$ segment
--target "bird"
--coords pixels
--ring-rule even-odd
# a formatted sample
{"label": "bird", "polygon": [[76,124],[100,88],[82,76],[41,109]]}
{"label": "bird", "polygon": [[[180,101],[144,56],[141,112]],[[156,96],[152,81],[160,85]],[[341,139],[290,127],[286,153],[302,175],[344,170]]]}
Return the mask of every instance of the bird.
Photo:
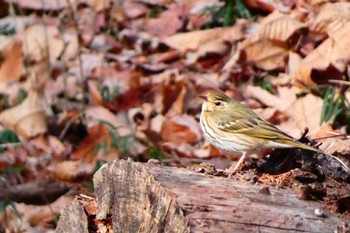
{"label": "bird", "polygon": [[[321,150],[299,142],[294,138],[263,119],[251,109],[228,96],[220,90],[212,90],[198,96],[204,100],[202,106],[200,120],[200,125],[205,137],[214,147],[227,152],[239,152],[243,154],[235,166],[232,165],[228,170],[228,178],[235,174],[243,162],[248,152],[266,148],[297,148],[325,154],[326,153]],[[331,156],[340,162],[348,172],[350,169],[341,160],[333,156]]]}

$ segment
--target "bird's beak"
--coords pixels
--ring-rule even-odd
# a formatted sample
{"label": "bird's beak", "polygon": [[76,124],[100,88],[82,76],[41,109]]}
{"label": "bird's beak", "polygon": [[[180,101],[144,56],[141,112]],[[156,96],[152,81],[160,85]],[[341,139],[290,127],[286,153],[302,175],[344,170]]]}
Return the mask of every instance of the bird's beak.
{"label": "bird's beak", "polygon": [[206,95],[199,95],[199,97],[205,101],[209,100],[208,99]]}

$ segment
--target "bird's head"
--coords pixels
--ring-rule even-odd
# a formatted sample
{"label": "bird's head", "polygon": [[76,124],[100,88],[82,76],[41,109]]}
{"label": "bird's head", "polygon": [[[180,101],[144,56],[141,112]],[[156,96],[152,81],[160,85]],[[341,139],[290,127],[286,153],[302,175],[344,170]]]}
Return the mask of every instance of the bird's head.
{"label": "bird's head", "polygon": [[199,96],[201,98],[205,101],[204,102],[202,106],[202,111],[211,112],[213,111],[218,112],[223,112],[230,107],[227,107],[232,104],[233,100],[228,96],[221,91],[215,90],[211,90],[213,91],[209,91]]}

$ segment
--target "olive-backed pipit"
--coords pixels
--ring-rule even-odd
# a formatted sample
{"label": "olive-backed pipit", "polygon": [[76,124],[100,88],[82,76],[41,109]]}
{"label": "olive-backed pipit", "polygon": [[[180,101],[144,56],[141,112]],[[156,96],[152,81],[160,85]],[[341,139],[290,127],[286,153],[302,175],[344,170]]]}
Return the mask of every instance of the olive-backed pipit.
{"label": "olive-backed pipit", "polygon": [[[299,142],[270,123],[262,119],[253,111],[244,105],[232,99],[223,93],[224,92],[214,90],[200,96],[204,100],[200,120],[201,127],[207,140],[218,149],[229,152],[241,152],[242,156],[235,166],[231,166],[229,169],[229,176],[236,172],[239,167],[243,162],[247,152],[265,148],[299,148],[325,154],[320,150]],[[337,158],[332,156],[332,157],[336,159],[348,170],[350,170],[344,163]]]}

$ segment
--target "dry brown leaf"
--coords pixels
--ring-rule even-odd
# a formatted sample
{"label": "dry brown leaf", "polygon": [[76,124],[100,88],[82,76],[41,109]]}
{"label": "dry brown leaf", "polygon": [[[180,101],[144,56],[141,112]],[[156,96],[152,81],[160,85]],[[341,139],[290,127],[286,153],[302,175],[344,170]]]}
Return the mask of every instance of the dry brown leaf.
{"label": "dry brown leaf", "polygon": [[[329,154],[333,154],[334,152],[338,152],[342,154],[349,154],[350,150],[350,139],[343,139],[343,140],[335,138],[330,138],[326,140],[325,140],[321,146],[321,148]],[[329,134],[328,136],[330,136]]]}
{"label": "dry brown leaf", "polygon": [[36,24],[26,29],[21,36],[23,42],[22,47],[24,54],[30,61],[35,61],[37,62],[46,59],[48,55],[51,62],[57,59],[62,52],[64,47],[64,43],[61,37],[61,35],[57,27],[53,26],[47,26]]}
{"label": "dry brown leaf", "polygon": [[184,6],[179,4],[174,3],[170,5],[169,9],[161,13],[158,18],[154,19],[147,19],[144,26],[144,30],[150,34],[157,37],[162,38],[172,35],[182,28],[183,26],[185,15],[187,14]]}
{"label": "dry brown leaf", "polygon": [[252,36],[252,40],[258,40],[265,39],[283,42],[287,42],[288,39],[295,33],[306,26],[298,20],[294,18],[287,14],[284,14],[276,11],[265,17],[261,22],[258,32]]}
{"label": "dry brown leaf", "polygon": [[195,52],[187,54],[186,65],[195,64],[199,59],[208,55],[208,54],[213,55],[211,54],[220,55],[224,55],[229,52],[229,47],[227,44],[223,43],[222,39],[216,39],[218,40],[213,40],[206,43],[199,47],[199,49]]}
{"label": "dry brown leaf", "polygon": [[128,124],[126,117],[123,117],[122,114],[116,115],[112,113],[112,112],[105,108],[100,106],[96,106],[94,107],[89,107],[85,110],[86,122],[88,128],[97,126],[103,122],[107,122],[113,126],[117,129],[118,135],[123,137],[128,135],[132,132]]}
{"label": "dry brown leaf", "polygon": [[65,151],[66,153],[66,148],[62,142],[55,136],[50,135],[49,137],[48,135],[48,142],[51,149],[54,155],[63,155]]}
{"label": "dry brown leaf", "polygon": [[243,29],[246,22],[242,21],[234,26],[223,28],[219,28],[204,30],[182,33],[178,33],[172,36],[166,37],[162,41],[169,46],[183,52],[194,51],[198,49],[203,45],[212,41],[216,41],[216,43],[233,42],[237,40],[242,39],[244,35],[243,33]]}
{"label": "dry brown leaf", "polygon": [[149,9],[147,7],[140,3],[131,1],[123,1],[122,4],[122,8],[125,15],[127,17],[131,19],[133,19],[146,15],[149,11]]}
{"label": "dry brown leaf", "polygon": [[[110,131],[108,127],[104,125],[97,125],[92,127],[88,128],[88,134],[78,145],[75,151],[72,153],[71,158],[74,160],[82,160],[87,163],[92,164],[99,159],[110,160],[118,158],[118,155],[114,147],[113,149],[111,143],[112,140],[109,134]],[[105,145],[105,147],[101,149],[101,145]]]}
{"label": "dry brown leaf", "polygon": [[53,178],[54,178],[59,181],[74,182],[80,182],[85,179],[91,178],[93,174],[94,164],[85,162],[80,160],[76,160],[78,161],[63,161],[55,165],[52,174]]}
{"label": "dry brown leaf", "polygon": [[227,63],[224,68],[224,70],[230,69],[237,63],[247,64],[252,63],[258,67],[265,70],[271,70],[285,68],[286,64],[285,59],[288,55],[290,47],[291,41],[287,41],[298,31],[305,27],[302,23],[288,15],[276,12],[275,12],[263,19],[258,30],[239,45],[239,48],[237,52]]}
{"label": "dry brown leaf", "polygon": [[99,12],[103,10],[106,10],[110,8],[111,7],[111,3],[110,1],[102,0],[87,0],[83,2],[85,3],[93,9],[94,11]]}
{"label": "dry brown leaf", "polygon": [[175,142],[166,142],[162,144],[163,148],[166,150],[174,151],[179,154],[186,157],[206,158],[208,158],[211,156],[210,151],[211,150],[204,149],[200,149],[196,148],[191,145],[187,143]]}
{"label": "dry brown leaf", "polygon": [[330,35],[335,31],[342,30],[344,25],[350,21],[350,2],[338,2],[336,3],[325,3],[320,8],[316,7],[314,12],[310,14],[310,20],[309,26],[311,30],[321,33],[326,33]]}
{"label": "dry brown leaf", "polygon": [[293,77],[296,81],[305,85],[314,85],[317,83],[323,83],[327,81],[329,77],[336,78],[341,78],[342,73],[346,70],[347,65],[349,64],[350,58],[350,53],[349,49],[350,43],[350,38],[347,36],[350,32],[350,21],[349,23],[344,24],[342,29],[335,32],[326,40],[302,60],[298,69],[294,73]]}
{"label": "dry brown leaf", "polygon": [[2,55],[3,57],[3,62],[1,62],[0,71],[0,86],[3,87],[7,86],[8,82],[15,80],[17,80],[22,76],[24,75],[24,71],[23,60],[21,44],[19,41],[15,40],[15,41],[5,48]]}
{"label": "dry brown leaf", "polygon": [[67,1],[65,0],[56,0],[54,1],[50,0],[4,0],[7,2],[18,5],[18,7],[23,8],[25,8],[35,10],[54,11],[61,10],[67,7]]}
{"label": "dry brown leaf", "polygon": [[247,0],[243,2],[250,8],[254,8],[259,10],[271,12],[275,10],[279,10],[280,12],[284,12],[286,13],[290,11],[292,7],[295,2],[293,1],[286,1],[268,0]]}
{"label": "dry brown leaf", "polygon": [[183,113],[184,106],[184,102],[187,91],[187,89],[185,85],[181,90],[177,98],[173,103],[172,105],[168,111],[166,115],[169,116],[173,116],[178,115]]}
{"label": "dry brown leaf", "polygon": [[295,137],[300,137],[306,127],[310,130],[308,135],[313,136],[320,130],[320,124],[321,114],[323,103],[322,99],[311,94],[307,94],[305,97],[297,99],[289,108],[283,113],[290,118],[286,121],[281,123],[280,126],[281,128]]}
{"label": "dry brown leaf", "polygon": [[16,134],[25,138],[30,138],[38,135],[47,131],[47,124],[45,110],[43,101],[42,96],[35,91],[29,91],[28,96],[22,103],[16,106],[6,110],[0,113],[0,122],[7,128],[14,130]]}
{"label": "dry brown leaf", "polygon": [[[97,31],[97,25],[98,21],[97,18],[98,16],[95,11],[94,11],[90,8],[85,8],[79,11],[78,12],[79,22],[78,26],[79,30],[79,37],[81,44],[87,47],[89,45]],[[104,1],[98,1],[101,2],[106,2]]]}
{"label": "dry brown leaf", "polygon": [[265,70],[271,70],[285,67],[285,59],[288,54],[289,49],[287,43],[276,43],[275,41],[264,39],[252,42],[248,40],[243,44],[240,51],[244,54],[246,58],[246,62],[255,64],[258,67]]}
{"label": "dry brown leaf", "polygon": [[201,131],[200,131],[198,122],[191,116],[187,115],[178,115],[165,120],[162,127],[161,134],[162,138],[166,141],[174,142],[178,142],[193,143],[199,141],[202,137]]}

